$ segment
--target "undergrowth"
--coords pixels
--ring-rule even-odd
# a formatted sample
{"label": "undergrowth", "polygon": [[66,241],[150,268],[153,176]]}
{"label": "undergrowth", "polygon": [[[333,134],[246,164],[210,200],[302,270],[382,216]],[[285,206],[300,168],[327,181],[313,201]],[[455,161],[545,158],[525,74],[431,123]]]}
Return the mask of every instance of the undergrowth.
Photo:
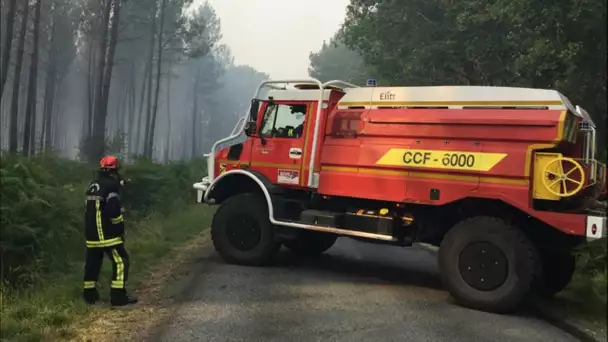
{"label": "undergrowth", "polygon": [[[53,272],[46,277],[46,281],[35,284],[27,290],[11,291],[0,291],[0,304],[2,308],[0,315],[0,341],[57,341],[80,340],[78,332],[81,326],[88,326],[96,316],[107,314],[112,310],[109,306],[109,287],[111,272],[111,263],[105,258],[98,284],[101,301],[99,305],[87,306],[82,299],[82,281],[83,259],[66,260],[66,272]],[[155,267],[166,259],[176,247],[181,246],[208,227],[212,212],[210,207],[193,204],[189,204],[169,215],[158,213],[154,213],[139,222],[132,224],[126,243],[131,259],[128,287],[129,292],[137,295]]]}
{"label": "undergrowth", "polygon": [[[43,340],[49,330],[65,329],[73,318],[85,314],[88,309],[82,303],[80,296],[85,247],[83,235],[84,193],[89,182],[95,177],[97,167],[47,154],[26,158],[19,156],[1,156],[0,163],[0,253],[1,266],[0,300],[1,340]],[[206,163],[201,159],[186,163],[156,164],[143,159],[124,166],[121,173],[132,181],[124,187],[123,198],[127,246],[132,254],[134,271],[139,272],[147,265],[154,264],[173,246],[184,242],[193,234],[201,230],[208,213],[201,206],[193,207],[194,195],[191,183],[204,175]],[[106,274],[111,263],[104,262]],[[133,279],[137,285],[139,274]]]}
{"label": "undergrowth", "polygon": [[566,299],[570,308],[585,316],[586,319],[590,319],[597,322],[605,326],[608,311],[607,306],[608,298],[607,294],[608,280],[608,265],[606,239],[582,246],[576,251],[577,257],[577,266],[576,271],[570,284],[563,292],[559,294],[559,298]]}
{"label": "undergrowth", "polygon": [[[0,160],[0,277],[3,287],[15,287],[22,289],[42,281],[51,272],[61,272],[69,268],[68,260],[80,259],[84,252],[83,233],[84,205],[84,193],[89,181],[95,177],[96,170],[93,166],[49,155],[40,155],[30,158],[15,156],[3,156]],[[194,198],[191,185],[194,180],[201,178],[205,171],[205,164],[201,159],[188,163],[156,164],[146,160],[136,160],[133,164],[124,166],[122,172],[124,177],[133,180],[125,186],[123,198],[127,231],[130,223],[143,218],[153,212],[168,213]]]}

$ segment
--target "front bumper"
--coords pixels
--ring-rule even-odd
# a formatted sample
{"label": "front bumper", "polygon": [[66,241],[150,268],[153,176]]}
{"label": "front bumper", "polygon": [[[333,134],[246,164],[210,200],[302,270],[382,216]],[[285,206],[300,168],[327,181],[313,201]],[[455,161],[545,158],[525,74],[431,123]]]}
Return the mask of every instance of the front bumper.
{"label": "front bumper", "polygon": [[605,238],[608,236],[608,226],[607,217],[603,216],[586,216],[586,235],[587,241],[592,241]]}
{"label": "front bumper", "polygon": [[193,184],[193,188],[198,191],[197,192],[197,203],[204,203],[204,196],[206,192],[209,188],[211,183],[209,177],[204,177],[201,182],[195,183]]}

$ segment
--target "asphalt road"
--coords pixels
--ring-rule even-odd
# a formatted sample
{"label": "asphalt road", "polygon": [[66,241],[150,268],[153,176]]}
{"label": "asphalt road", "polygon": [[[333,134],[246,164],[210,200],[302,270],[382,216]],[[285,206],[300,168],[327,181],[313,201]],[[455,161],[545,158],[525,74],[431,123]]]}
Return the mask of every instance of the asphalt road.
{"label": "asphalt road", "polygon": [[457,306],[442,288],[437,273],[436,258],[429,252],[419,248],[403,248],[359,243],[347,238],[341,238],[336,245],[320,258],[313,260],[297,258],[283,248],[275,266],[264,268],[241,267],[226,264],[216,255],[211,245],[201,252],[200,261],[193,270],[196,275],[171,318],[157,329],[154,340],[163,341],[421,341],[544,341],[578,341],[571,336],[531,315],[508,316],[491,314],[465,309]]}

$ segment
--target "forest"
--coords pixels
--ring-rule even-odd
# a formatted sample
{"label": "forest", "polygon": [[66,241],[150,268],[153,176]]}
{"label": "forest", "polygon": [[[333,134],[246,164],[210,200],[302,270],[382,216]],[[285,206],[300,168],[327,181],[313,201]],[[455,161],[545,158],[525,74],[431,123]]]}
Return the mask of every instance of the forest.
{"label": "forest", "polygon": [[48,149],[71,159],[94,160],[105,152],[114,153],[129,158],[135,155],[161,162],[172,160],[186,160],[203,154],[211,142],[229,133],[237,118],[245,112],[256,85],[269,76],[245,65],[235,65],[229,47],[220,43],[222,37],[220,21],[209,2],[195,7],[192,0],[1,0],[1,77],[0,81],[1,103],[0,147],[4,153],[20,153],[26,157]]}
{"label": "forest", "polygon": [[390,1],[351,0],[341,29],[317,51],[310,54],[309,75],[325,80],[338,78],[361,84],[368,78],[376,78],[380,86],[473,85],[528,87],[558,90],[572,102],[587,110],[594,119],[599,137],[601,159],[606,161],[607,117],[607,2],[603,0],[558,0],[550,3],[528,0],[497,0],[493,1],[473,0],[453,1],[449,0],[429,1],[420,0]]}
{"label": "forest", "polygon": [[75,331],[71,325],[88,312],[80,300],[84,245],[82,241],[82,197],[103,153],[120,157],[123,175],[131,180],[124,194],[125,217],[130,250],[135,254],[133,288],[147,276],[148,265],[154,265],[175,248],[193,240],[208,224],[210,210],[194,204],[191,182],[204,176],[206,165],[201,159],[214,141],[230,133],[238,118],[246,112],[257,85],[270,76],[247,65],[236,65],[230,48],[222,42],[221,20],[209,2],[188,0],[0,0],[0,307],[0,340],[65,340]]}

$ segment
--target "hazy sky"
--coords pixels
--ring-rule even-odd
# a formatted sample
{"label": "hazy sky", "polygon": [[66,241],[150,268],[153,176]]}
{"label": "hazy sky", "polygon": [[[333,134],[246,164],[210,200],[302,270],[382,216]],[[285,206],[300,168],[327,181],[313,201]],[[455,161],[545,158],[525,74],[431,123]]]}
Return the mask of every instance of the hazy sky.
{"label": "hazy sky", "polygon": [[[345,11],[348,0],[210,0],[208,1],[214,7],[220,19],[223,36],[223,43],[229,45],[235,58],[235,64],[248,64],[260,71],[268,73],[273,79],[282,78],[308,78],[307,68],[309,63],[308,57],[310,52],[319,50],[324,40],[328,40],[339,28],[344,18]],[[194,0],[202,4],[206,0]]]}

